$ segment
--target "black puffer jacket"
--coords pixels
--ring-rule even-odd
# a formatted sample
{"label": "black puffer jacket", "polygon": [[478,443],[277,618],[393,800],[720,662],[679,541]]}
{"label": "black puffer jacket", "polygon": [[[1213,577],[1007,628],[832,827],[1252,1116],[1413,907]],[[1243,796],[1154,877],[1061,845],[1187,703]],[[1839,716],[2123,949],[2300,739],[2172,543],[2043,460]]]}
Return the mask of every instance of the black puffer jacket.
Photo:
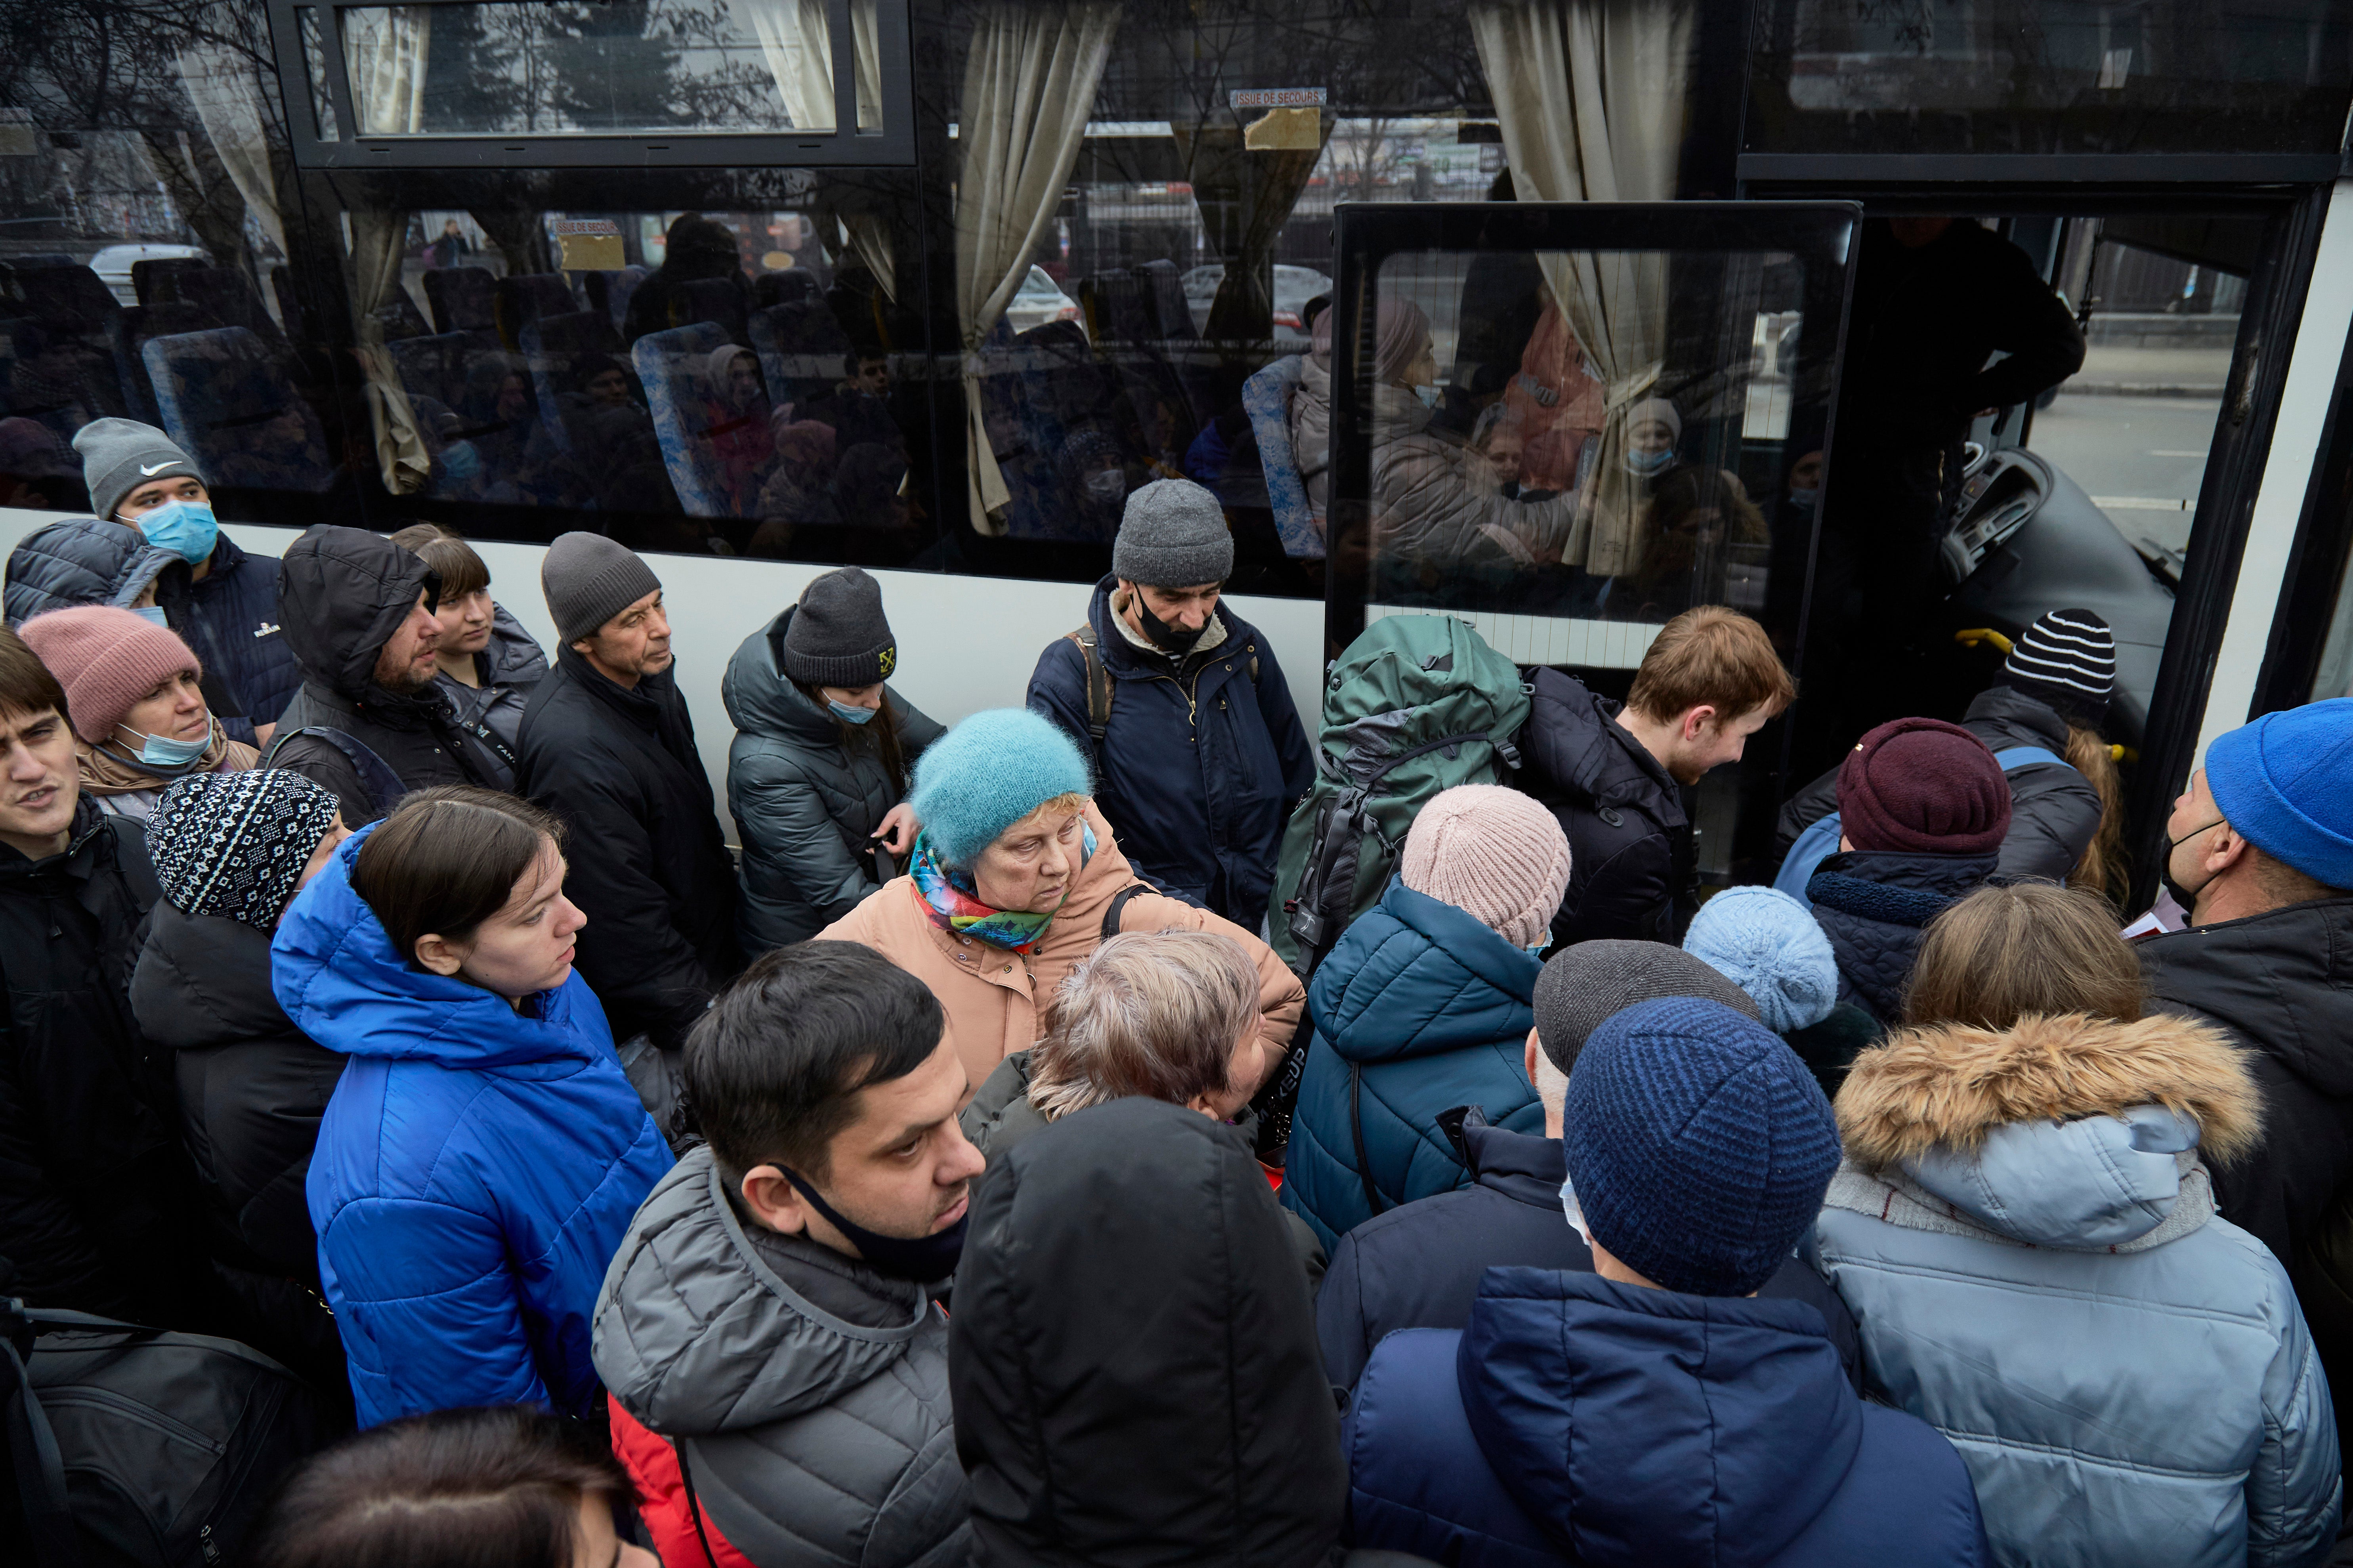
{"label": "black puffer jacket", "polygon": [[[1997,871],[2005,877],[2063,881],[2080,861],[2098,828],[2101,814],[2099,795],[2090,782],[2072,767],[2039,762],[2005,773],[2013,801],[2010,825],[1998,857]],[[2068,732],[2067,721],[2046,704],[2004,685],[1985,689],[1972,701],[1961,724],[1997,754],[2017,748],[2039,748],[2064,757]],[[1778,858],[1784,858],[1803,829],[1837,808],[1838,769],[1833,767],[1785,804],[1777,822]]]}
{"label": "black puffer jacket", "polygon": [[675,1048],[717,990],[742,967],[735,934],[736,879],[673,667],[627,689],[597,672],[575,648],[565,647],[527,705],[522,729],[517,789],[565,819],[575,845],[565,890],[589,918],[578,939],[576,963],[606,1009],[617,1043],[645,1033],[662,1049]]}
{"label": "black puffer jacket", "polygon": [[1343,1523],[1348,1489],[1335,1405],[1322,1366],[1307,1296],[1275,1204],[1245,1139],[1184,1108],[1133,1096],[1075,1112],[1018,1142],[976,1186],[951,1320],[949,1375],[958,1452],[969,1481],[981,1563],[1103,1568],[1196,1563],[1304,1568],[1324,1562]]}
{"label": "black puffer jacket", "polygon": [[175,565],[185,579],[185,564],[176,553],[150,545],[137,528],[111,521],[88,518],[59,521],[26,534],[7,557],[5,595],[5,617],[11,627],[49,610],[93,604],[127,607]]}
{"label": "black puffer jacket", "polygon": [[[474,658],[479,685],[470,687],[444,673],[437,676],[435,685],[462,721],[487,726],[512,753],[518,749],[522,717],[532,692],[550,669],[543,649],[504,607],[494,604],[491,641]],[[512,788],[512,766],[484,749],[498,763],[501,789]]]}
{"label": "black puffer jacket", "polygon": [[[744,902],[738,918],[743,950],[748,956],[806,939],[845,915],[880,885],[865,842],[904,793],[892,782],[875,745],[843,746],[839,722],[807,699],[782,670],[781,642],[797,608],[789,608],[738,647],[723,680],[722,696],[737,732],[729,749],[728,799],[743,847]],[[945,731],[886,686],[908,776],[921,752]]]}
{"label": "black puffer jacket", "polygon": [[1822,861],[1806,889],[1817,921],[1830,939],[1840,973],[1840,1001],[1856,1004],[1884,1025],[1897,1021],[1926,926],[1949,904],[1984,884],[1995,869],[1995,856],[1956,856],[1850,851],[1831,855]]}
{"label": "black puffer jacket", "polygon": [[351,756],[326,737],[292,734],[306,726],[333,730],[353,738],[389,767],[407,791],[457,783],[498,787],[500,773],[493,753],[460,728],[448,700],[433,685],[412,696],[396,695],[377,685],[373,676],[380,651],[428,586],[438,595],[438,575],[412,553],[379,535],[357,529],[320,524],[290,544],[282,562],[281,605],[287,638],[304,674],[302,689],[286,708],[266,762],[307,776],[338,795],[345,826],[354,829],[381,816],[392,803],[370,785]]}
{"label": "black puffer jacket", "polygon": [[322,1117],[343,1069],[345,1058],[311,1042],[293,1026],[271,991],[270,933],[224,916],[187,914],[161,900],[132,980],[131,1003],[143,1033],[157,1047],[173,1052],[183,1134],[218,1234],[228,1244],[215,1249],[226,1261],[316,1284],[317,1241],[307,1205],[305,1182]]}
{"label": "black puffer jacket", "polygon": [[1532,713],[1519,738],[1525,764],[1518,784],[1552,808],[1572,847],[1571,880],[1552,926],[1553,940],[1563,944],[1598,938],[1678,942],[1697,908],[1695,851],[1681,788],[1633,735],[1614,721],[1622,705],[1594,695],[1573,678],[1542,667],[1532,672]]}
{"label": "black puffer jacket", "polygon": [[127,994],[148,909],[159,894],[141,829],[128,819],[106,816],[87,796],[79,803],[65,852],[36,861],[0,845],[0,967],[7,990],[4,1062],[0,1060],[0,1251],[16,1268],[14,1291],[37,1305],[69,1308],[169,1327],[214,1331],[208,1264],[201,1250],[187,1166],[165,1112],[169,1091],[151,1070]]}

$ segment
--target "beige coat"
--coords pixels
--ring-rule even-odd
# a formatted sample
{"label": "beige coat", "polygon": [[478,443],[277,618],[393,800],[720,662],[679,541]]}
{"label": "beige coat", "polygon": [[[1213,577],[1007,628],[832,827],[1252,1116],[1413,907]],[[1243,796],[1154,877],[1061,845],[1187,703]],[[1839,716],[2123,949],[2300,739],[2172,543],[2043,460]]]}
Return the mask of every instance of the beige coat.
{"label": "beige coat", "polygon": [[[1006,1057],[1033,1045],[1041,1030],[1040,1014],[1054,988],[1101,942],[1103,914],[1115,893],[1140,881],[1118,847],[1109,824],[1090,801],[1085,816],[1098,843],[1059,913],[1025,955],[949,932],[935,922],[911,878],[900,876],[873,892],[848,915],[818,933],[818,939],[858,942],[870,946],[930,986],[947,1015],[948,1030],[967,1073],[966,1100]],[[1260,971],[1262,1038],[1278,1054],[1288,1047],[1303,1009],[1304,988],[1271,950],[1242,928],[1213,913],[1148,890],[1127,902],[1119,927],[1125,931],[1214,931],[1237,941]]]}

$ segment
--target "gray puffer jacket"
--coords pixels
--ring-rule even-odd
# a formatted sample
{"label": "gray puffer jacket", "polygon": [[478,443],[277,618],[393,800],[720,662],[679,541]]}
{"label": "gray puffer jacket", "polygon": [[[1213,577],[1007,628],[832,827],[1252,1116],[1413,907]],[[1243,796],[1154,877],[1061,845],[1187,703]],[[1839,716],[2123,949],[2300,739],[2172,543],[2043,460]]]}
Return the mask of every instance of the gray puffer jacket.
{"label": "gray puffer jacket", "polygon": [[1373,487],[1376,547],[1383,556],[1437,567],[1485,566],[1508,574],[1557,555],[1569,538],[1574,506],[1567,496],[1525,503],[1503,495],[1484,460],[1451,435],[1430,428],[1433,413],[1408,388],[1380,384],[1374,388]]}
{"label": "gray puffer jacket", "polygon": [[2326,1381],[2284,1271],[2258,1241],[2217,1215],[2200,1151],[2225,1161],[2257,1140],[2261,1101],[2232,1046],[2211,1026],[2163,1016],[2127,1024],[2076,1017],[2028,1018],[2006,1034],[1956,1026],[1905,1032],[1859,1058],[1836,1102],[1846,1154],[1816,1226],[1814,1258],[1858,1322],[1870,1394],[1934,1424],[1958,1449],[1974,1479],[1995,1559],[2002,1564],[2294,1568],[2325,1560],[2336,1537],[2340,1508],[2339,1447]]}
{"label": "gray puffer jacket", "polygon": [[[781,643],[796,610],[789,608],[739,646],[723,679],[722,696],[737,732],[730,746],[727,794],[743,847],[739,942],[746,957],[813,937],[880,887],[865,842],[899,799],[876,747],[844,748],[838,721],[803,695],[782,671]],[[886,686],[908,778],[919,756],[944,730]]]}
{"label": "gray puffer jacket", "polygon": [[632,1222],[601,1289],[593,1327],[593,1360],[613,1397],[633,1419],[680,1446],[706,1519],[746,1558],[772,1568],[957,1568],[972,1557],[968,1488],[955,1449],[947,1378],[948,1330],[944,1313],[921,1287],[892,1280],[803,1238],[749,1233],[726,1197],[708,1146],[693,1149],[653,1190]]}
{"label": "gray puffer jacket", "polygon": [[461,721],[486,725],[512,750],[518,750],[522,717],[532,692],[550,670],[546,654],[517,619],[494,602],[491,641],[475,658],[479,686],[469,687],[443,673],[435,681]]}

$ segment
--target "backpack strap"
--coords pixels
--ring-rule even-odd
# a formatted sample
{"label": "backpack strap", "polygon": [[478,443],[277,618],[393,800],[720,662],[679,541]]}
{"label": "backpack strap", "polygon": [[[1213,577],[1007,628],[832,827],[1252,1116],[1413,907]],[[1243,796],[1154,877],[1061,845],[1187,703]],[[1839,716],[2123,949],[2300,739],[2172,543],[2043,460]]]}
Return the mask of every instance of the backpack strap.
{"label": "backpack strap", "polygon": [[17,1300],[0,1300],[7,1331],[0,1334],[0,1442],[5,1440],[25,1533],[36,1568],[79,1568],[83,1561],[80,1540],[72,1515],[60,1449],[28,1373],[19,1345],[29,1347],[36,1328]]}
{"label": "backpack strap", "polygon": [[[1837,850],[1841,830],[1840,814],[1833,811],[1810,825],[1797,837],[1772,885],[1811,908],[1807,889],[1819,864]],[[2044,748],[2021,745],[1994,753],[1994,760],[2006,774],[2024,768],[2053,764],[2073,770],[2064,758]]]}
{"label": "backpack strap", "polygon": [[371,805],[379,816],[387,813],[410,790],[395,769],[358,738],[347,732],[324,726],[305,726],[274,735],[268,750],[257,765],[265,769],[278,765],[277,759],[286,743],[299,736],[315,736],[340,750],[352,762],[363,788],[368,793]]}
{"label": "backpack strap", "polygon": [[1107,941],[1120,933],[1124,910],[1130,902],[1139,895],[1155,890],[1147,884],[1139,881],[1124,888],[1114,894],[1106,909],[1101,926],[1100,941]]}
{"label": "backpack strap", "polygon": [[1100,655],[1095,633],[1091,624],[1084,625],[1065,636],[1081,649],[1083,663],[1087,701],[1089,732],[1099,754],[1105,737],[1114,694],[1113,683]]}
{"label": "backpack strap", "polygon": [[2006,748],[1993,755],[1997,764],[2005,773],[2033,766],[2054,764],[2074,771],[2063,757],[2045,748],[2033,746]]}
{"label": "backpack strap", "polygon": [[1370,1213],[1377,1215],[1386,1211],[1388,1205],[1370,1174],[1367,1150],[1362,1128],[1359,1109],[1361,1065],[1352,1060],[1348,1066],[1349,1084],[1349,1120],[1358,1174]]}

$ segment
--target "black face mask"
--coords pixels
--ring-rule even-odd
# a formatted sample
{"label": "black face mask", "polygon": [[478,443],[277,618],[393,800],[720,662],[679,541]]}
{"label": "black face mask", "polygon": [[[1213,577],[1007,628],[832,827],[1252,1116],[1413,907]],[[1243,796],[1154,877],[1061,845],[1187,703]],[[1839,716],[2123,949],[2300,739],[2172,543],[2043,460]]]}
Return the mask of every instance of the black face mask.
{"label": "black face mask", "polygon": [[1145,633],[1155,646],[1172,656],[1181,657],[1189,653],[1208,630],[1208,619],[1206,616],[1200,628],[1189,632],[1162,621],[1149,609],[1140,586],[1133,595],[1140,625]]}
{"label": "black face mask", "polygon": [[2167,853],[2160,870],[2160,882],[2164,889],[2180,906],[2186,917],[2194,910],[2195,899],[2206,884],[2202,884],[2196,889],[2188,889],[2175,878],[2171,866],[2172,856],[2180,844],[2222,825],[2225,819],[2218,819],[2200,828],[2167,842]]}
{"label": "black face mask", "polygon": [[802,1196],[856,1247],[866,1264],[885,1276],[927,1285],[946,1279],[956,1268],[966,1231],[970,1210],[945,1229],[917,1238],[888,1237],[862,1227],[838,1213],[812,1187],[788,1168],[778,1167]]}

